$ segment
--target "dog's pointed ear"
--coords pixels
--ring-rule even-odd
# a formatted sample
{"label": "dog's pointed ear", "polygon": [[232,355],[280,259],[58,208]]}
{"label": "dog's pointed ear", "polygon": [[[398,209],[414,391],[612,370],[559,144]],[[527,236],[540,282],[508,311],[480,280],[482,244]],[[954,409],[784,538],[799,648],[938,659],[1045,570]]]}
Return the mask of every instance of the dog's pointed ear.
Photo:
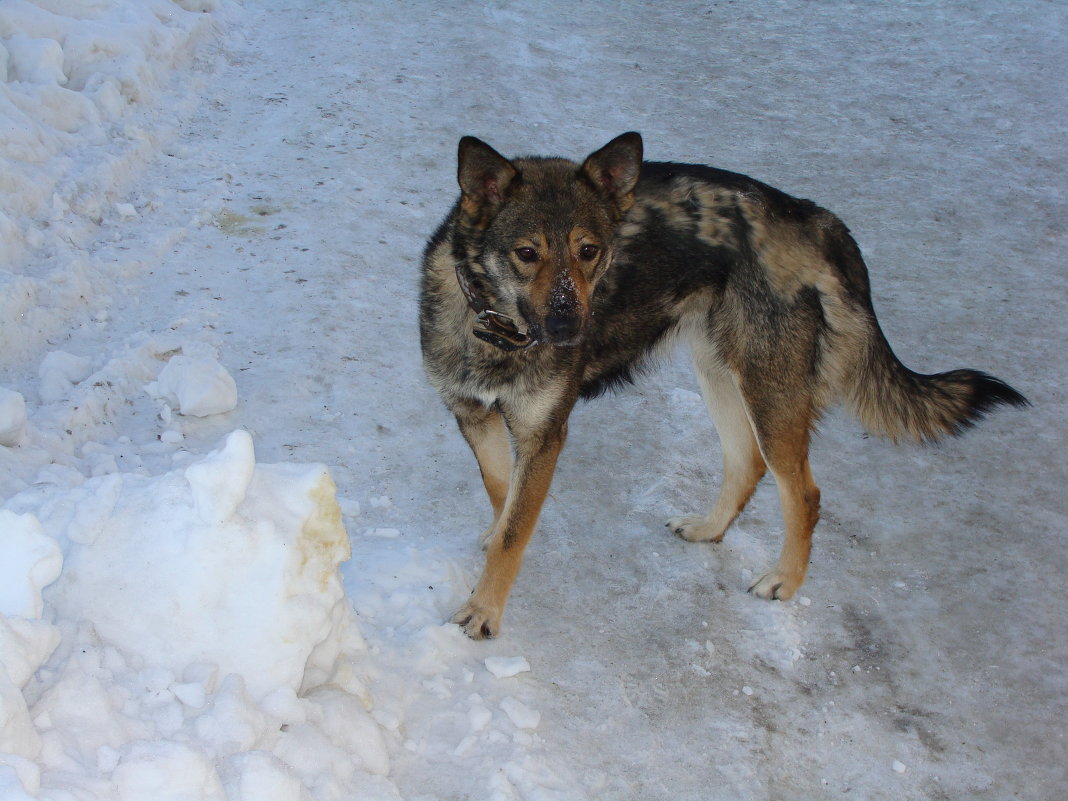
{"label": "dog's pointed ear", "polygon": [[458,180],[462,193],[462,207],[466,214],[473,219],[485,218],[486,212],[493,213],[500,207],[507,195],[508,189],[518,175],[518,170],[506,159],[491,147],[475,137],[465,136],[460,140],[458,150]]}
{"label": "dog's pointed ear", "polygon": [[633,202],[633,191],[638,180],[643,158],[643,145],[641,136],[636,132],[628,132],[617,137],[587,158],[581,168],[581,172],[599,191],[616,201],[621,213],[626,211]]}

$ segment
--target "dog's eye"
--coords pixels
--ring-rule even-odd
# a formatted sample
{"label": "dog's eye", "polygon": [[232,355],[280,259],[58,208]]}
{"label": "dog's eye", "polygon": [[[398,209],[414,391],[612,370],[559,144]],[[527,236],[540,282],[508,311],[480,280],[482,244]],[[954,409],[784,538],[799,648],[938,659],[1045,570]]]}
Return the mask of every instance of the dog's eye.
{"label": "dog's eye", "polygon": [[579,254],[582,259],[586,261],[592,261],[597,258],[600,252],[600,248],[595,245],[589,244],[585,244],[580,249]]}
{"label": "dog's eye", "polygon": [[515,253],[521,262],[532,263],[538,259],[538,254],[534,247],[524,247],[516,248]]}

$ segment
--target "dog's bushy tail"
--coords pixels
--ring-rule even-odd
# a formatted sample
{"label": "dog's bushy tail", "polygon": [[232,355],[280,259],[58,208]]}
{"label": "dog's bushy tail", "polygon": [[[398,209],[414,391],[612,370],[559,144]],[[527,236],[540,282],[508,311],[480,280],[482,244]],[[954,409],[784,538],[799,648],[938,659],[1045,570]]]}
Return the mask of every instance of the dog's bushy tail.
{"label": "dog's bushy tail", "polygon": [[962,369],[933,374],[922,374],[910,370],[896,357],[874,319],[870,319],[873,326],[846,392],[846,401],[868,432],[895,440],[908,439],[920,442],[931,442],[948,435],[960,435],[981,420],[991,411],[1001,405],[1020,407],[1031,405],[1025,397],[1002,380],[978,370]]}

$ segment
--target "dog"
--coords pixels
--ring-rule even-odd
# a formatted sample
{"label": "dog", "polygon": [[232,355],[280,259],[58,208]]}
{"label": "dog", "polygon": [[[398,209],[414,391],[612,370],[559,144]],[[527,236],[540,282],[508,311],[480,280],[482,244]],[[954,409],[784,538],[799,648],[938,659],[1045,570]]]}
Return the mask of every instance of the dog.
{"label": "dog", "polygon": [[656,352],[680,339],[688,340],[702,392],[721,441],[724,473],[719,497],[707,515],[674,517],[667,523],[674,533],[691,542],[719,542],[769,468],[777,485],[786,534],[778,562],[749,588],[757,597],[787,600],[804,581],[821,497],[807,461],[812,426],[829,405],[841,401],[873,435],[924,442],[962,433],[997,405],[1028,406],[1023,394],[986,373],[964,369],[924,376],[908,369],[894,355],[875,318],[866,266],[856,243],[840,219],[809,200],[795,198],[749,177],[701,165],[644,162],[642,137],[629,131],[578,163],[562,158],[526,157],[509,160],[475,137],[461,138],[458,149],[459,200],[426,245],[420,289],[420,337],[425,370],[476,457],[494,518],[482,537],[486,565],[466,605],[452,618],[473,640],[497,636],[510,592],[551,483],[574,404],[633,380]]}

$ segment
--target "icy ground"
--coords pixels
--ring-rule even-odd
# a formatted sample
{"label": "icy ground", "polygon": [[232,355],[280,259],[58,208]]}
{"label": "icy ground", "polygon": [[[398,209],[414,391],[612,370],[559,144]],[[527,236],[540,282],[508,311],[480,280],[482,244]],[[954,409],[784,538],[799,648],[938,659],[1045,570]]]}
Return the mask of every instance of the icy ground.
{"label": "icy ground", "polygon": [[[691,799],[1061,799],[1068,784],[1068,638],[1063,613],[1068,523],[1066,402],[1068,8],[1058,3],[542,3],[159,0],[4,0],[0,5],[0,799],[4,801],[217,801]],[[719,449],[683,353],[630,390],[581,409],[497,641],[473,644],[444,621],[460,605],[482,566],[476,542],[489,514],[472,457],[421,374],[414,315],[422,243],[454,200],[455,141],[470,132],[502,150],[582,156],[627,129],[642,131],[650,158],[711,162],[816,200],[845,218],[867,257],[881,322],[900,356],[914,369],[985,368],[1026,393],[1033,409],[1000,412],[963,439],[920,450],[869,439],[841,413],[826,419],[811,456],[824,501],[809,580],[793,602],[769,605],[744,590],[778,552],[781,516],[769,482],[719,547],[684,544],[662,528],[668,514],[703,509],[720,479]]]}

